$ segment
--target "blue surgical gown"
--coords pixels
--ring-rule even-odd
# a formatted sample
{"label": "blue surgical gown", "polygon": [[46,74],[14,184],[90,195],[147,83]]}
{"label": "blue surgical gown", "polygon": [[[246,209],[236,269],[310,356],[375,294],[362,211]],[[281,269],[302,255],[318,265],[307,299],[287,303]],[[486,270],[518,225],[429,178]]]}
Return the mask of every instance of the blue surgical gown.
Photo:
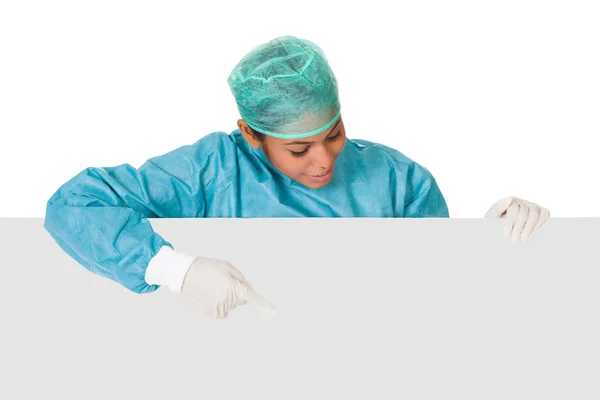
{"label": "blue surgical gown", "polygon": [[137,293],[154,292],[159,286],[146,284],[145,272],[150,260],[162,246],[174,246],[153,230],[147,218],[207,218],[334,217],[407,218],[448,217],[447,205],[433,176],[427,169],[392,148],[364,140],[348,139],[336,162],[332,180],[327,186],[317,189],[308,188],[288,178],[273,167],[260,149],[254,149],[247,144],[238,129],[229,134],[222,132],[212,133],[192,144],[180,147],[165,154],[149,159],[137,169],[128,164],[101,168],[86,168],[62,185],[48,200],[44,227],[63,250],[90,271],[110,279]]}

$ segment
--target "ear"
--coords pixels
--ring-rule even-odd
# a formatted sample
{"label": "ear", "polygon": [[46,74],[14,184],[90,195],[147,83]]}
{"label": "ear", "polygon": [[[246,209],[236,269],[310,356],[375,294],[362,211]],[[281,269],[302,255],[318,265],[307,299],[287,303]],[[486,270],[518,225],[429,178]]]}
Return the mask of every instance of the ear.
{"label": "ear", "polygon": [[238,127],[242,135],[246,141],[252,148],[256,149],[260,147],[261,147],[261,142],[254,135],[252,131],[248,125],[244,120],[241,119],[237,121],[237,123]]}

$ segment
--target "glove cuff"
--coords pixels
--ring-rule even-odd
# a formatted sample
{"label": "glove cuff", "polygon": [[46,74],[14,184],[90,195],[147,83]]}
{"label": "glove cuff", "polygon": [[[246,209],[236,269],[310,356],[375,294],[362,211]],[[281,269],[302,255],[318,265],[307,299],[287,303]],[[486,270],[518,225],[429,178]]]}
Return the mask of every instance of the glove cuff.
{"label": "glove cuff", "polygon": [[150,261],[146,271],[145,278],[146,282],[150,285],[155,285],[166,286],[172,291],[176,293],[180,293],[184,278],[189,269],[196,258],[185,253],[174,251],[170,246],[163,246],[158,252]]}

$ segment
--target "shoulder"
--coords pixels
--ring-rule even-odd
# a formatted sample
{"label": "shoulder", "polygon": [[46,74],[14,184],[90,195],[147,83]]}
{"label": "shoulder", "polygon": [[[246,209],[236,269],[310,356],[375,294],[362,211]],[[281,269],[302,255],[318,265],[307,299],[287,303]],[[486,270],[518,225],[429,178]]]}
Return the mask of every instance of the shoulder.
{"label": "shoulder", "polygon": [[140,170],[150,169],[154,170],[158,169],[181,181],[188,182],[199,180],[207,190],[216,189],[231,182],[237,173],[238,142],[235,135],[217,131],[204,136],[194,142],[176,148],[161,155],[149,158]]}
{"label": "shoulder", "polygon": [[235,151],[237,145],[236,140],[233,134],[228,134],[222,131],[218,131],[207,134],[194,142],[175,148],[162,156],[173,155],[204,155],[204,154],[208,155],[214,153],[226,153]]}
{"label": "shoulder", "polygon": [[216,131],[204,136],[192,143],[180,146],[161,155],[150,158],[148,161],[155,164],[178,164],[187,163],[200,164],[204,165],[213,162],[222,163],[232,162],[236,155],[238,144],[234,135],[220,131]]}
{"label": "shoulder", "polygon": [[377,156],[385,158],[392,158],[409,163],[413,162],[409,157],[397,150],[383,144],[370,141],[362,139],[348,139],[348,143],[350,147],[354,149],[370,156]]}
{"label": "shoulder", "polygon": [[386,145],[362,139],[348,139],[346,145],[349,152],[352,156],[361,159],[371,167],[380,166],[387,167],[399,172],[412,175],[416,174],[426,177],[432,176],[429,170],[404,153],[396,149]]}
{"label": "shoulder", "polygon": [[417,162],[403,153],[389,146],[364,140],[351,140],[350,145],[351,151],[363,154],[359,157],[372,160],[366,165],[370,170],[372,166],[385,164],[389,165],[388,174],[396,189],[402,192],[403,201],[397,202],[402,207],[397,211],[397,215],[444,217],[448,216],[447,206],[436,179],[427,167]]}

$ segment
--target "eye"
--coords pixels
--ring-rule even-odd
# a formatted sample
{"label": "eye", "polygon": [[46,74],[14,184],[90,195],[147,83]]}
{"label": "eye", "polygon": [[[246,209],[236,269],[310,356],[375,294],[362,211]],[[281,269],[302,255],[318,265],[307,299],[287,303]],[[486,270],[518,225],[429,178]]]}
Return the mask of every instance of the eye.
{"label": "eye", "polygon": [[337,133],[335,136],[329,137],[326,139],[330,141],[335,141],[341,138],[341,133],[339,129]]}
{"label": "eye", "polygon": [[291,155],[294,157],[302,157],[306,155],[308,151],[309,147],[307,147],[304,151],[300,152],[295,152],[290,150]]}

